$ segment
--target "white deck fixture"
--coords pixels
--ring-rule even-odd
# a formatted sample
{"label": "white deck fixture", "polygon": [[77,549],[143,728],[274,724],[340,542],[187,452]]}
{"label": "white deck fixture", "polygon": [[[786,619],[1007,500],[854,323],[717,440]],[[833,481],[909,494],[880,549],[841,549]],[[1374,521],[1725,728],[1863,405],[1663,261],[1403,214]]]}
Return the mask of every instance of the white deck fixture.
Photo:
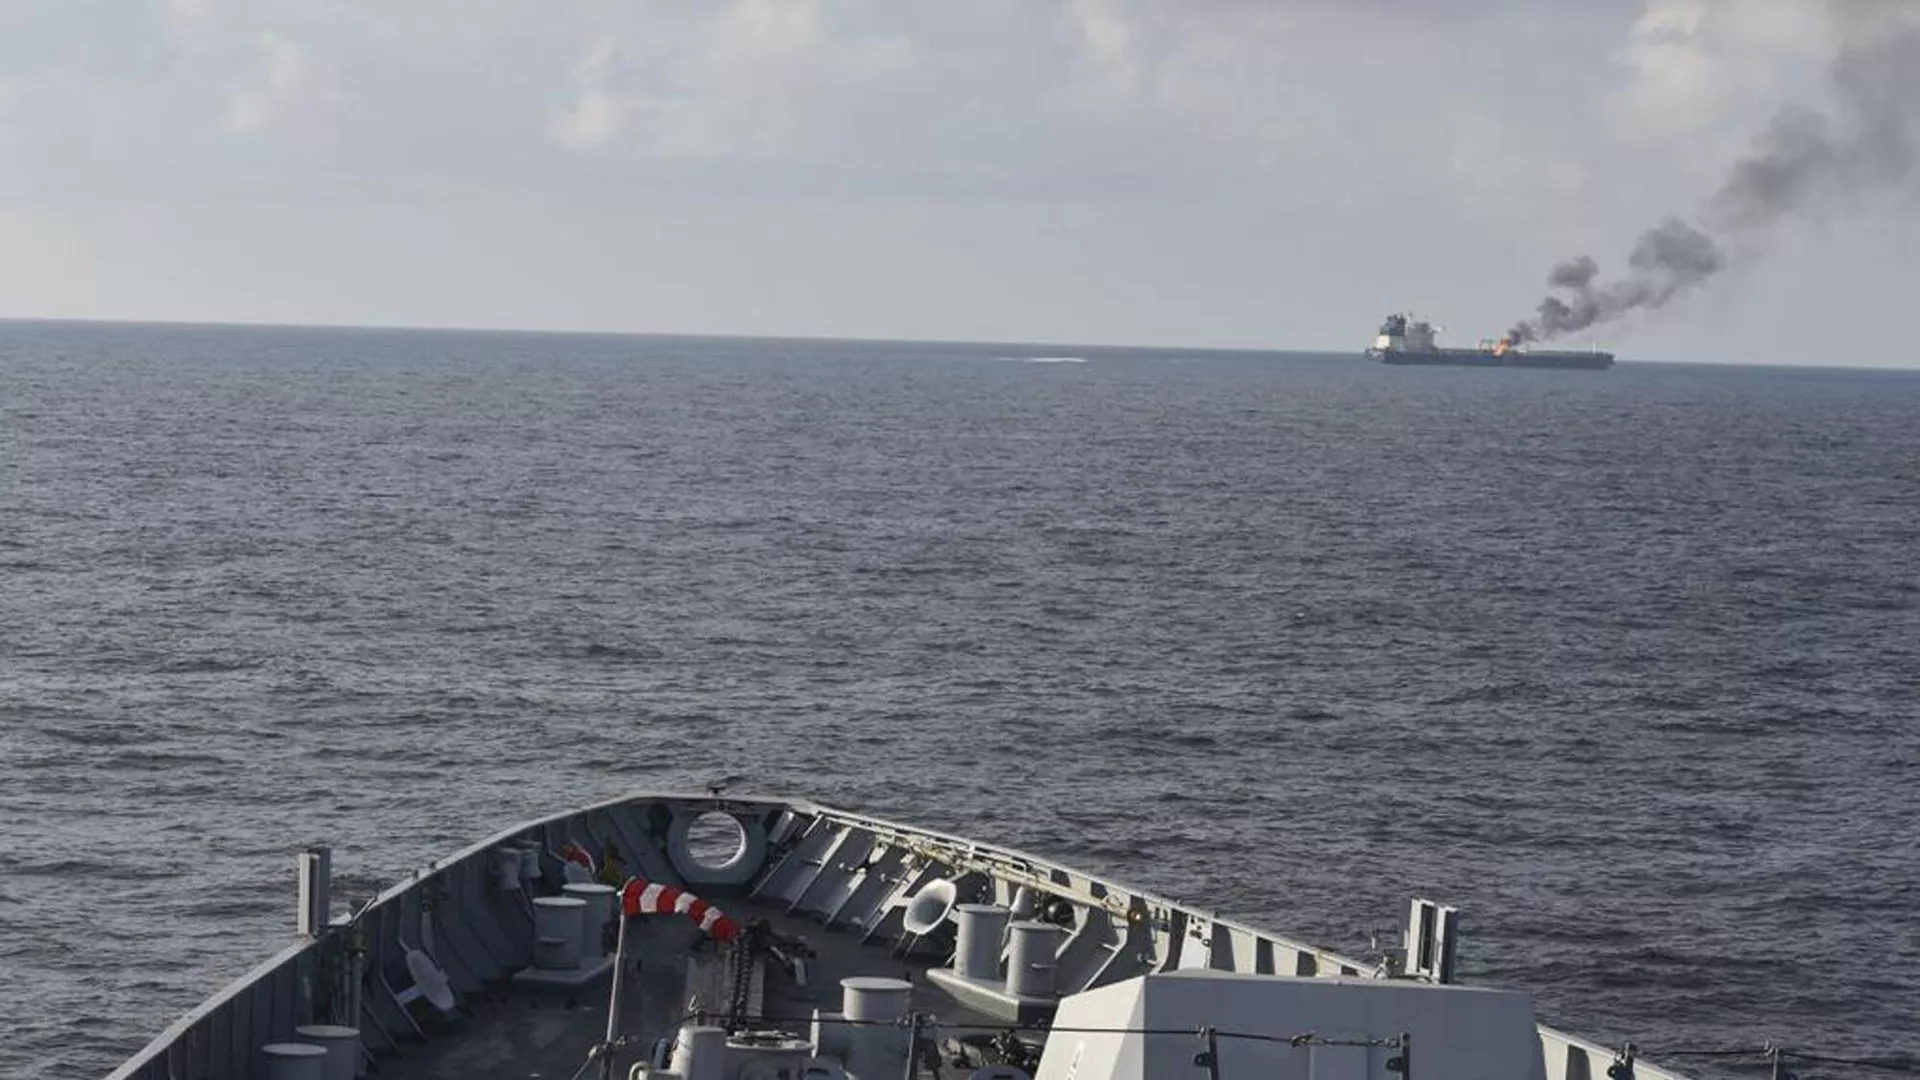
{"label": "white deck fixture", "polygon": [[280,1042],[263,1045],[261,1051],[265,1066],[263,1072],[266,1080],[325,1080],[326,1048],[303,1042]]}
{"label": "white deck fixture", "polygon": [[[1196,1055],[1214,1053],[1213,1075],[1281,1080],[1393,1080],[1397,1077],[1472,1077],[1478,1080],[1545,1080],[1530,998],[1525,993],[1363,977],[1305,978],[1193,970],[1153,973],[1064,999],[1053,1026],[1065,1030],[1049,1039],[1035,1080],[1066,1080],[1070,1077],[1131,1080],[1195,1076]],[[1070,1029],[1119,1029],[1081,1033]]]}
{"label": "white deck fixture", "polygon": [[322,1047],[326,1053],[322,1080],[354,1080],[358,1072],[360,1031],[356,1028],[338,1025],[320,1024],[297,1027],[295,1034],[301,1041]]}

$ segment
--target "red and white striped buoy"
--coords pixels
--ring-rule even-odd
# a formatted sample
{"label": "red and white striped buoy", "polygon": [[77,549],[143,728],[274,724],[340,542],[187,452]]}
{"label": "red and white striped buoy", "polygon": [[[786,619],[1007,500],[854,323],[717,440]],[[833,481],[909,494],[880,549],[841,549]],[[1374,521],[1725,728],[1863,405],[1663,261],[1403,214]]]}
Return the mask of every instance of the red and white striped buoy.
{"label": "red and white striped buoy", "polygon": [[622,910],[626,916],[672,913],[684,914],[695,920],[703,930],[720,942],[730,942],[739,932],[738,926],[719,909],[691,893],[674,886],[648,882],[634,877],[622,889]]}

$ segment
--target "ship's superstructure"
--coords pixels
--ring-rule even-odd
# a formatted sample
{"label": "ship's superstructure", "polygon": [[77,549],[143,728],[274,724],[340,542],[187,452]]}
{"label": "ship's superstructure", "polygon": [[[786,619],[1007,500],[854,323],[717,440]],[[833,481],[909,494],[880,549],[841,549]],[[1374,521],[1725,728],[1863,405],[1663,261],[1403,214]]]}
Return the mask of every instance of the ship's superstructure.
{"label": "ship's superstructure", "polygon": [[1391,352],[1430,352],[1436,350],[1435,331],[1431,323],[1423,320],[1414,320],[1410,315],[1395,313],[1386,318],[1370,352],[1384,353]]}
{"label": "ship's superstructure", "polygon": [[1443,365],[1585,369],[1603,369],[1613,365],[1614,355],[1596,348],[1588,350],[1539,350],[1507,338],[1483,340],[1473,348],[1446,348],[1436,343],[1436,328],[1428,321],[1416,319],[1409,314],[1395,313],[1384,320],[1374,341],[1365,354],[1368,358],[1395,365]]}

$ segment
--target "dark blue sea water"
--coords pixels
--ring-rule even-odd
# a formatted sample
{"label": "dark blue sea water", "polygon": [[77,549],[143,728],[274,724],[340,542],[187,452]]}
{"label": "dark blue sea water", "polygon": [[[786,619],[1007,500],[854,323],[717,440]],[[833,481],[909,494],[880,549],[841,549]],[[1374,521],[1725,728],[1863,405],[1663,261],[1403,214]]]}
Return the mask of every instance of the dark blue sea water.
{"label": "dark blue sea water", "polygon": [[0,323],[0,1032],[0,1075],[99,1075],[291,933],[294,851],[327,840],[359,893],[517,819],[639,787],[690,787],[721,777],[1028,847],[1351,953],[1424,893],[1463,907],[1467,977],[1530,989],[1547,1020],[1646,1051],[1780,1042],[1839,1055],[1913,1047],[1920,957],[1920,374],[1629,365],[1604,373],[1383,368],[1346,357],[991,346]]}

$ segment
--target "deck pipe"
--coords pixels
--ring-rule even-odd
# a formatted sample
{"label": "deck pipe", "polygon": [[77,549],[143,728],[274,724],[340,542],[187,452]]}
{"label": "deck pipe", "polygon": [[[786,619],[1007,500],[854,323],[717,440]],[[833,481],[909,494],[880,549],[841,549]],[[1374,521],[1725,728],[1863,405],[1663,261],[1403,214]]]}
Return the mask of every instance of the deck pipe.
{"label": "deck pipe", "polygon": [[307,937],[318,937],[325,933],[330,923],[331,849],[324,846],[313,846],[297,856],[299,902],[297,934]]}

